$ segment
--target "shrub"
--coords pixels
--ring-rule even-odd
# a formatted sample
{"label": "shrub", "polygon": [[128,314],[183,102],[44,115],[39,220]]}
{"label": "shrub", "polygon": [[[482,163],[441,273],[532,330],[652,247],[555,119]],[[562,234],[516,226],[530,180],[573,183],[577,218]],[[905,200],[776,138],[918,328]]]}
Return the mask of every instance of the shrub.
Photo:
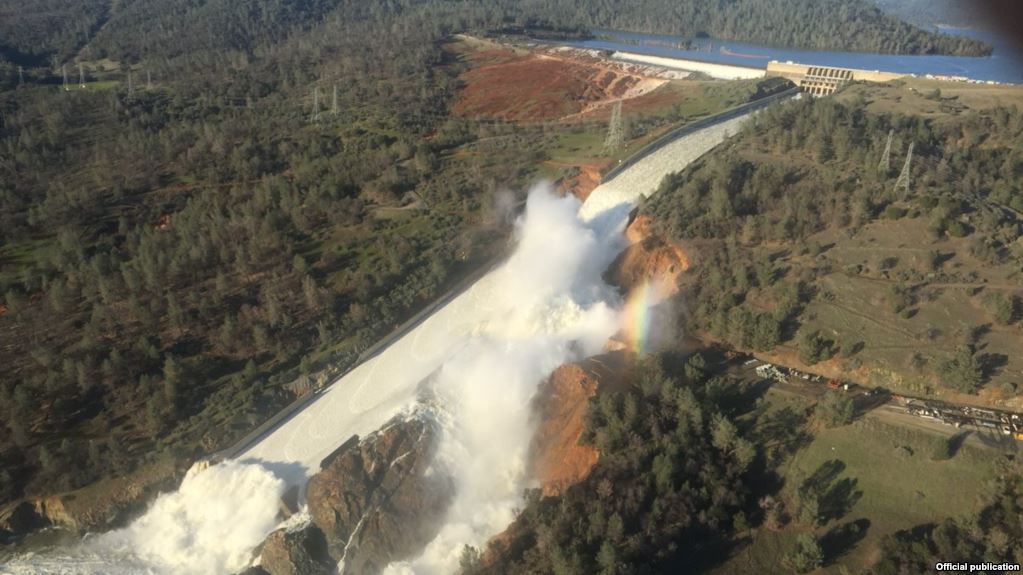
{"label": "shrub", "polygon": [[811,365],[830,358],[836,353],[835,342],[822,336],[819,332],[808,332],[803,335],[799,345],[801,360],[806,364]]}
{"label": "shrub", "polygon": [[934,439],[932,450],[931,458],[936,461],[942,461],[950,459],[952,454],[951,443],[948,437],[939,437]]}
{"label": "shrub", "polygon": [[816,418],[827,427],[837,427],[851,423],[855,416],[855,410],[853,402],[849,397],[842,393],[838,392],[832,392],[825,395],[817,404],[814,413]]}
{"label": "shrub", "polygon": [[820,545],[815,536],[811,533],[804,533],[797,536],[796,548],[786,556],[786,561],[793,569],[799,573],[807,573],[823,566],[823,552]]}
{"label": "shrub", "polygon": [[955,390],[966,393],[975,393],[983,381],[983,369],[973,350],[972,346],[961,346],[957,352],[955,357],[942,363],[938,369],[938,373],[944,385]]}

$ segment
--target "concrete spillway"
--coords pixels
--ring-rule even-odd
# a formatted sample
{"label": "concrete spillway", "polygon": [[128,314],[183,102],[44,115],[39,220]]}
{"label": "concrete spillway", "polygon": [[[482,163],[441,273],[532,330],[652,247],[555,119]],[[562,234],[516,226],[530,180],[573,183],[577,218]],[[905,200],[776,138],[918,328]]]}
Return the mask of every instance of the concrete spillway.
{"label": "concrete spillway", "polygon": [[[414,403],[418,385],[475,334],[486,330],[485,319],[494,294],[501,281],[499,272],[492,271],[381,352],[342,377],[296,415],[269,433],[238,457],[242,460],[254,459],[267,462],[299,463],[310,473],[317,471],[320,461],[354,434],[362,436],[377,430],[396,414]],[[747,116],[740,116],[708,127],[678,139],[644,158],[614,178],[595,189],[581,208],[580,215],[587,221],[610,213],[617,208],[635,203],[641,195],[648,196],[656,190],[665,175],[682,169],[738,130]],[[626,211],[619,210],[612,217],[620,220],[609,225],[623,225]]]}

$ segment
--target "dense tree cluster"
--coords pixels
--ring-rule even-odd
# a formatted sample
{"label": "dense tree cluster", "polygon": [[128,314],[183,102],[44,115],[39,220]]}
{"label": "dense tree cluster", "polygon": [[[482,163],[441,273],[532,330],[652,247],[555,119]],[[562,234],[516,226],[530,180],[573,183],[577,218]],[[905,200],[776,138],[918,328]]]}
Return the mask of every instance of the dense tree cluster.
{"label": "dense tree cluster", "polygon": [[[506,573],[616,573],[676,571],[683,565],[691,566],[714,555],[708,551],[727,534],[747,525],[743,511],[749,503],[749,490],[742,482],[756,455],[755,446],[743,436],[723,407],[720,385],[705,375],[701,356],[690,357],[681,377],[668,377],[654,364],[647,365],[630,388],[619,393],[603,393],[590,402],[585,439],[593,442],[602,455],[589,477],[560,496],[543,498],[534,492],[507,535],[491,547],[494,562],[486,569]],[[464,559],[471,573],[474,565],[471,551]]]}
{"label": "dense tree cluster", "polygon": [[883,12],[871,2],[860,0],[800,0],[781,2],[770,0],[731,0],[727,2],[648,0],[629,2],[620,0],[603,3],[579,3],[565,0],[543,3],[558,19],[590,26],[671,34],[688,38],[705,35],[728,39],[812,49],[893,53],[938,53],[968,55],[981,55],[989,52],[990,47],[973,39],[923,31]]}
{"label": "dense tree cluster", "polygon": [[[282,41],[298,30],[332,19],[350,26],[359,21],[386,21],[394,12],[415,17],[424,27],[436,29],[501,28],[571,30],[594,27],[662,33],[691,37],[707,34],[722,38],[814,49],[907,53],[981,55],[991,48],[973,39],[924,31],[888,15],[867,0],[797,0],[779,4],[771,0],[735,0],[710,4],[694,0],[591,3],[569,0],[516,2],[511,0],[405,0],[383,4],[341,0],[284,1],[254,0],[242,11],[230,0],[135,0],[113,4],[99,0],[54,1],[33,0],[26,6],[16,0],[0,0],[0,37],[5,38],[0,54],[13,62],[38,64],[43,57],[53,56],[62,63],[84,46],[91,58],[110,57],[118,61],[187,56],[199,45],[207,49],[251,50],[264,43]],[[390,30],[391,35],[401,34],[400,28]]]}
{"label": "dense tree cluster", "polygon": [[45,65],[50,63],[50,56],[56,62],[66,61],[97,32],[109,16],[110,2],[103,0],[34,0],[29,1],[9,0],[0,0],[0,61],[5,59],[25,65]]}
{"label": "dense tree cluster", "polygon": [[[170,53],[152,65],[154,83],[136,69],[134,90],[96,86],[70,92],[33,84],[0,93],[0,246],[0,344],[5,365],[0,380],[0,461],[6,472],[1,499],[78,487],[106,473],[122,473],[147,457],[219,447],[290,399],[284,384],[325,364],[343,370],[359,353],[493,252],[504,232],[494,223],[492,201],[498,184],[516,186],[535,162],[543,137],[511,127],[485,127],[446,115],[461,66],[444,52],[442,33],[394,13],[387,20],[314,22],[286,37],[267,36],[246,50],[217,52],[214,39],[179,37],[180,58]],[[482,137],[488,141],[466,159],[450,158],[452,149]],[[100,36],[136,38],[112,21]],[[171,3],[151,8],[175,21]],[[318,86],[320,115],[314,119],[313,89]],[[372,46],[393,32],[397,35],[385,46]],[[127,11],[143,3],[124,3]]]}
{"label": "dense tree cluster", "polygon": [[[924,217],[934,237],[968,237],[970,255],[990,265],[1019,265],[1023,260],[1018,240],[1023,232],[1023,196],[1012,191],[1023,184],[1023,113],[1011,106],[929,120],[922,117],[871,113],[863,100],[851,98],[847,104],[830,99],[805,99],[766,110],[723,148],[678,174],[666,178],[661,190],[641,208],[669,238],[698,246],[701,264],[694,268],[685,301],[690,326],[747,349],[765,350],[794,339],[804,363],[813,364],[841,353],[846,357],[856,354],[855,342],[835,341],[825,334],[797,329],[804,306],[813,298],[831,297],[817,289],[816,278],[834,271],[827,265],[811,263],[796,271],[776,261],[777,254],[794,253],[815,261],[822,248],[809,237],[828,228],[853,232],[867,223],[883,218]],[[961,391],[975,392],[986,376],[984,363],[969,350],[936,367],[943,384]],[[898,134],[895,150],[916,143],[910,192],[894,191],[897,170],[878,170],[878,161],[889,129]],[[1020,321],[1019,296],[994,292],[983,295],[983,305],[997,322],[1008,325]],[[894,282],[885,294],[889,308],[904,317],[913,315],[923,275],[915,285]],[[934,251],[928,257],[932,271],[951,254]],[[879,261],[876,267],[884,273],[896,264],[888,259]],[[774,246],[791,252],[755,248]]]}

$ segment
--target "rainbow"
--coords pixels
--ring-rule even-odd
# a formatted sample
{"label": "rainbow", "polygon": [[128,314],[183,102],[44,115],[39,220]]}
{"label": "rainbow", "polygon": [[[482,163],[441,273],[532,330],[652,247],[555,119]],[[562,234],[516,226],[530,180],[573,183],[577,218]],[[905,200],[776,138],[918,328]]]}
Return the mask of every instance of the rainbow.
{"label": "rainbow", "polygon": [[652,309],[661,299],[656,288],[649,282],[645,282],[631,293],[624,309],[624,329],[627,340],[631,348],[638,356],[642,356],[649,351],[648,347],[652,321]]}

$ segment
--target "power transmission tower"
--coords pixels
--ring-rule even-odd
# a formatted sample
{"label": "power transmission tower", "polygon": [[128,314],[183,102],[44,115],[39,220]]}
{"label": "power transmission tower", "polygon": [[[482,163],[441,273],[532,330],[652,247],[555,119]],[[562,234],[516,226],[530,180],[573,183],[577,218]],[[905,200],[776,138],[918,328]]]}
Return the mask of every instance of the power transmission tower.
{"label": "power transmission tower", "polygon": [[24,85],[23,69],[20,65],[18,68],[19,81],[19,85]]}
{"label": "power transmission tower", "polygon": [[890,169],[890,154],[894,131],[894,129],[891,129],[888,134],[887,141],[882,157],[878,166],[879,171],[887,173]]}
{"label": "power transmission tower", "polygon": [[65,91],[69,91],[68,83],[66,67],[66,65],[62,65],[63,83],[63,87]]}
{"label": "power transmission tower", "polygon": [[130,68],[127,73],[128,87],[128,91],[129,95],[133,94],[134,90],[131,71]]}
{"label": "power transmission tower", "polygon": [[619,150],[623,143],[622,122],[621,113],[622,103],[619,99],[613,106],[606,139],[603,147],[603,151],[612,152]]}
{"label": "power transmission tower", "polygon": [[85,80],[84,70],[83,66],[80,62],[78,65],[79,71],[79,79],[80,87],[84,89],[86,87]]}
{"label": "power transmission tower", "polygon": [[151,90],[152,88],[151,77],[151,73],[148,69],[147,72],[147,90]]}
{"label": "power transmission tower", "polygon": [[337,86],[335,85],[333,86],[332,107],[332,116],[338,116],[338,93]]}
{"label": "power transmission tower", "polygon": [[311,118],[312,122],[317,122],[319,119],[319,94],[318,87],[314,87],[314,95],[313,110]]}
{"label": "power transmission tower", "polygon": [[914,147],[915,143],[910,143],[904,165],[895,186],[894,190],[897,191],[901,188],[905,194],[908,194],[910,186],[910,170]]}

